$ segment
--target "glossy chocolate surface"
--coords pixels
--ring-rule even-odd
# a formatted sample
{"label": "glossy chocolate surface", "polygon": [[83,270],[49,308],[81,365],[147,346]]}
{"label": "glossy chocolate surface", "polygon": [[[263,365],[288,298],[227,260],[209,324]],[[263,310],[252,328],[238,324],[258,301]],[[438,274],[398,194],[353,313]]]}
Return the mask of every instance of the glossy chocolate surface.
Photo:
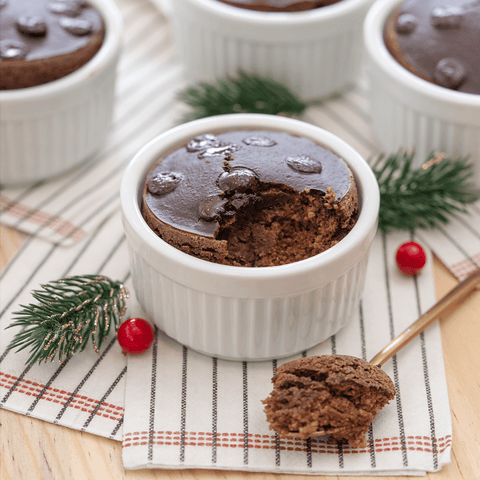
{"label": "glossy chocolate surface", "polygon": [[388,48],[397,59],[401,56],[405,66],[414,73],[443,87],[470,93],[480,94],[480,0],[406,0],[402,5],[393,24],[392,32],[386,35],[396,35],[392,46]]}
{"label": "glossy chocolate surface", "polygon": [[274,12],[287,12],[304,11],[323,7],[346,0],[216,0],[230,5],[250,10]]}
{"label": "glossy chocolate surface", "polygon": [[331,152],[309,140],[280,132],[239,130],[212,135],[208,134],[193,139],[187,144],[168,154],[153,166],[147,178],[144,200],[154,215],[162,221],[181,230],[210,237],[214,236],[221,220],[235,214],[236,210],[246,203],[257,201],[259,189],[276,186],[298,192],[313,191],[323,194],[332,186],[338,202],[349,190],[350,173],[343,161]]}
{"label": "glossy chocolate surface", "polygon": [[86,45],[94,34],[103,28],[103,21],[99,12],[83,0],[0,0],[0,61],[16,60],[20,59],[31,60],[45,58],[74,52]]}

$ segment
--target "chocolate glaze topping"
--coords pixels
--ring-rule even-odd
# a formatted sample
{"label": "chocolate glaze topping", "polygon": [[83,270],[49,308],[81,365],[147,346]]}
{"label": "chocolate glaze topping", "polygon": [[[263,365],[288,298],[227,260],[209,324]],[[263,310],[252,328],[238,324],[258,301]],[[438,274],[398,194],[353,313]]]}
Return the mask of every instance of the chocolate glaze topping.
{"label": "chocolate glaze topping", "polygon": [[395,12],[387,21],[385,35],[387,47],[395,58],[407,69],[424,79],[444,87],[470,93],[480,94],[480,0],[405,0],[399,11]]}
{"label": "chocolate glaze topping", "polygon": [[155,216],[162,221],[181,230],[213,238],[219,226],[219,222],[235,215],[235,211],[246,203],[259,201],[259,190],[272,185],[300,192],[315,191],[323,195],[330,186],[336,194],[336,201],[341,200],[349,189],[349,171],[341,159],[328,150],[309,140],[280,132],[240,130],[199,136],[157,161],[148,175],[144,200]]}
{"label": "chocolate glaze topping", "polygon": [[223,3],[246,9],[259,11],[278,12],[292,12],[309,10],[319,8],[336,3],[344,0],[217,0]]}
{"label": "chocolate glaze topping", "polygon": [[94,33],[103,29],[103,21],[99,12],[83,0],[0,0],[0,62],[15,59],[31,60],[71,53],[86,45]]}

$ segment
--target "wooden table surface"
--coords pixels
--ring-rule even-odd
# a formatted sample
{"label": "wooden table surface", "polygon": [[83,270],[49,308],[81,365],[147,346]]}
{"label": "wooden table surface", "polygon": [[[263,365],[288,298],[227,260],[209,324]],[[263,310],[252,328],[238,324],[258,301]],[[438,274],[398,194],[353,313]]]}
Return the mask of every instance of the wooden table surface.
{"label": "wooden table surface", "polygon": [[[288,477],[297,480],[306,480],[313,477],[300,475],[281,475],[270,473],[253,473],[212,470],[145,470],[127,471],[123,469],[121,458],[121,443],[115,441],[52,424],[0,409],[0,480],[32,480],[41,479],[68,480],[127,479],[132,480],[177,479],[201,480],[205,479],[260,480],[271,480]],[[427,474],[426,478],[434,480],[480,480],[480,348],[480,291],[476,291],[451,314],[441,321],[442,341],[453,426],[452,462],[437,473]],[[24,241],[25,235],[0,225],[0,272]],[[434,270],[437,299],[446,294],[458,282],[435,257]],[[315,476],[324,479],[340,478],[346,480],[358,477]],[[380,477],[360,477],[366,480]],[[381,477],[392,480],[399,477]]]}

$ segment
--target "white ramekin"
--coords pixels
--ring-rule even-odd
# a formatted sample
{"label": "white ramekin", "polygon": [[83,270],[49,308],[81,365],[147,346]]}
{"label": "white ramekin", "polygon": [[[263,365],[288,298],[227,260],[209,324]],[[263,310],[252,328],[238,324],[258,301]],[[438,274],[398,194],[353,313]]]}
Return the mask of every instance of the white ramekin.
{"label": "white ramekin", "polygon": [[[127,168],[121,184],[121,200],[124,228],[129,248],[132,277],[137,299],[144,309],[161,330],[179,342],[203,353],[218,357],[239,360],[261,360],[291,355],[316,345],[335,333],[349,321],[358,304],[363,288],[369,249],[376,231],[379,205],[379,192],[376,180],[370,168],[360,155],[346,143],[329,132],[297,120],[275,116],[248,114],[240,114],[205,118],[179,126],[155,138],[136,155]],[[358,221],[349,234],[335,246],[316,256],[288,265],[256,268],[221,265],[196,258],[174,248],[155,235],[141,216],[140,206],[145,178],[153,162],[164,152],[177,145],[202,133],[237,128],[261,129],[282,131],[308,138],[327,147],[341,157],[350,167],[356,179],[360,197],[360,213]]]}
{"label": "white ramekin", "polygon": [[215,0],[176,0],[173,4],[173,29],[175,41],[184,64],[186,81],[192,83],[234,77],[241,71],[251,74],[270,77],[286,85],[306,101],[322,98],[346,89],[353,84],[357,77],[362,56],[361,30],[364,18],[373,0],[344,0],[330,6],[302,12],[259,12],[228,5]]}
{"label": "white ramekin", "polygon": [[114,0],[91,0],[92,5],[98,9],[104,20],[106,27],[106,35],[102,46],[95,56],[86,64],[74,72],[62,78],[42,85],[14,90],[0,90],[0,185],[26,183],[46,179],[69,170],[91,157],[104,141],[110,125],[113,111],[116,69],[121,47],[123,28],[123,20]]}
{"label": "white ramekin", "polygon": [[378,0],[369,11],[364,24],[364,40],[366,51],[367,72],[371,88],[370,97],[370,108],[373,132],[385,154],[395,153],[401,149],[415,149],[416,154],[414,166],[422,166],[431,151],[441,151],[453,156],[469,156],[474,167],[474,181],[480,187],[480,96],[456,91],[441,87],[417,77],[399,64],[386,49],[383,39],[383,31],[385,22],[390,13],[402,3],[397,0]]}

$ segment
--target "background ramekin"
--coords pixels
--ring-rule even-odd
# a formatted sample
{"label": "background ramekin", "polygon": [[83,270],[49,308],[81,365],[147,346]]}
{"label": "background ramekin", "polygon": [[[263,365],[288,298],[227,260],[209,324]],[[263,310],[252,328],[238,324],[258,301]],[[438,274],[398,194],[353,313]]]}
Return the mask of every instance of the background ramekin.
{"label": "background ramekin", "polygon": [[352,85],[357,77],[362,56],[362,39],[361,35],[363,20],[373,0],[345,0],[327,7],[301,12],[258,12],[228,5],[215,0],[175,0],[173,4],[173,31],[176,44],[184,64],[186,81],[193,83],[237,76],[239,71],[272,78],[286,85],[298,94],[305,101],[321,98],[343,90]]}
{"label": "background ramekin", "polygon": [[366,18],[364,28],[364,41],[366,48],[367,73],[370,84],[370,111],[372,119],[372,130],[381,147],[387,154],[394,153],[401,149],[415,149],[415,166],[421,166],[431,151],[441,151],[453,156],[469,156],[474,167],[474,182],[480,187],[480,96],[447,89],[428,82],[412,74],[398,63],[386,49],[382,34],[385,22],[390,13],[402,3],[397,0],[378,0],[372,7]]}
{"label": "background ramekin", "polygon": [[96,7],[103,17],[106,27],[106,35],[102,46],[95,56],[86,64],[74,72],[57,80],[42,85],[14,90],[0,90],[0,184],[5,185],[32,182],[49,178],[69,170],[91,157],[104,141],[111,122],[114,100],[116,69],[121,47],[123,28],[123,20],[114,0],[91,0],[91,4]]}
{"label": "background ramekin", "polygon": [[[297,120],[269,115],[240,114],[205,118],[176,127],[157,137],[145,146],[133,159],[125,172],[121,186],[121,200],[124,228],[129,249],[132,276],[137,299],[144,309],[161,330],[179,342],[203,353],[218,357],[239,360],[262,360],[295,354],[319,343],[335,333],[349,321],[358,304],[363,288],[369,249],[376,231],[379,205],[378,184],[369,166],[353,148],[329,132]],[[343,240],[329,250],[308,259],[282,266],[254,268],[222,265],[202,260],[184,253],[171,246],[155,235],[143,219],[140,208],[144,182],[151,165],[162,152],[202,133],[236,128],[250,128],[282,131],[308,138],[325,146],[340,156],[350,167],[356,179],[360,197],[360,214],[357,224]]]}

